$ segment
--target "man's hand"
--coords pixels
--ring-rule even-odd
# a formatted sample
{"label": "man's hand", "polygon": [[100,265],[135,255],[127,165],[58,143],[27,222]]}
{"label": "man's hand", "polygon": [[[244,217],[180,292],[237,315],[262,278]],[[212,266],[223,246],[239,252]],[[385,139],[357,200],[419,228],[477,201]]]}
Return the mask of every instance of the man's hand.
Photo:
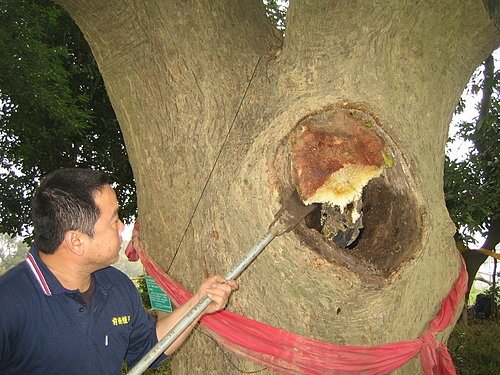
{"label": "man's hand", "polygon": [[199,301],[204,295],[208,295],[213,302],[209,305],[205,311],[205,313],[212,313],[220,310],[224,308],[228,301],[229,297],[233,290],[236,290],[238,287],[237,283],[233,280],[226,281],[221,275],[216,275],[206,279],[202,284],[199,289],[195,295],[195,298]]}

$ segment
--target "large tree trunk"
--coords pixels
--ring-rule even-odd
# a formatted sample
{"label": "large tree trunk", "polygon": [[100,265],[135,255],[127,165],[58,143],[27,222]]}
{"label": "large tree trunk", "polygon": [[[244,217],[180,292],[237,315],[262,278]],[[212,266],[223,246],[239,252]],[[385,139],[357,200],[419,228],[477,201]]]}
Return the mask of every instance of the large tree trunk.
{"label": "large tree trunk", "polygon": [[[326,242],[321,234],[303,224],[273,242],[239,280],[241,288],[233,297],[228,309],[272,325],[319,340],[339,344],[366,345],[414,339],[423,332],[458,275],[460,260],[453,241],[454,228],[444,205],[443,188],[444,146],[453,109],[471,73],[497,45],[500,36],[482,3],[476,0],[443,2],[327,1],[292,1],[289,9],[285,41],[269,24],[260,1],[149,1],[59,0],[82,29],[93,50],[122,129],[136,180],[143,236],[150,254],[188,289],[195,290],[206,268],[211,273],[224,273],[259,239],[293,186],[290,169],[290,135],[300,120],[314,113],[348,111],[368,119],[383,138],[395,163],[364,189],[365,231],[352,250],[344,250]],[[197,331],[174,359],[174,374],[237,374],[215,344]],[[251,371],[260,367],[228,353],[240,368]],[[400,373],[417,374],[421,365],[414,359]],[[450,329],[439,338],[446,340]]]}

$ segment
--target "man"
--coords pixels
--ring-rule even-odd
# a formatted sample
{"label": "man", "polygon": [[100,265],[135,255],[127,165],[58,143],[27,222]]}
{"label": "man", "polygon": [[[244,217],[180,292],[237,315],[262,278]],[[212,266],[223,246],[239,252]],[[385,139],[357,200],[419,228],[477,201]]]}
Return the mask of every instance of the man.
{"label": "man", "polygon": [[[237,286],[234,281],[226,282],[220,275],[208,278],[190,300],[167,317],[156,321],[143,309],[138,291],[127,276],[109,265],[118,260],[122,233],[124,226],[118,215],[118,202],[109,178],[105,173],[86,169],[61,169],[50,174],[42,182],[32,202],[32,214],[34,230],[34,242],[26,261],[16,266],[0,278],[0,374],[51,374],[120,374],[123,362],[132,367],[207,293],[214,302],[204,312],[212,313],[225,307],[230,294]],[[196,322],[164,352],[167,356],[180,346],[194,326]],[[157,365],[167,357],[163,355],[152,366]]]}

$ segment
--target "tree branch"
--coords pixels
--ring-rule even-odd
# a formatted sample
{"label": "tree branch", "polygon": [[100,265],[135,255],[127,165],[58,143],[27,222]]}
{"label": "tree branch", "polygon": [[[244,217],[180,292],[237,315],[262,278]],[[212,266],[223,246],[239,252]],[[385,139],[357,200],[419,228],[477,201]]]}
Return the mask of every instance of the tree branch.
{"label": "tree branch", "polygon": [[493,93],[494,73],[494,60],[491,54],[484,62],[484,77],[482,91],[482,98],[480,103],[480,107],[478,119],[476,123],[474,138],[474,143],[479,154],[484,153],[486,148],[484,144],[483,136],[487,126],[486,122],[491,108],[491,98]]}
{"label": "tree branch", "polygon": [[483,2],[486,8],[489,13],[490,17],[493,21],[496,27],[500,30],[500,2],[497,0],[483,0]]}
{"label": "tree branch", "polygon": [[480,277],[475,277],[474,281],[478,281],[488,284],[490,287],[492,284],[492,282],[484,278],[479,276]]}
{"label": "tree branch", "polygon": [[496,246],[500,241],[500,218],[493,218],[488,225],[488,231],[485,242],[482,246],[482,248],[494,251]]}

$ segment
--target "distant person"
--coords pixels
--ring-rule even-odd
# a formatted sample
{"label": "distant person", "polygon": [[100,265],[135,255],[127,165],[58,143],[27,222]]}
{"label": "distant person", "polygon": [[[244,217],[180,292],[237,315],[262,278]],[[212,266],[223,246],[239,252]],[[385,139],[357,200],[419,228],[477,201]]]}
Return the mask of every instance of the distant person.
{"label": "distant person", "polygon": [[[109,265],[118,260],[122,233],[124,225],[120,219],[117,199],[109,178],[105,173],[88,169],[61,169],[50,174],[42,182],[32,201],[32,214],[34,230],[34,243],[26,260],[0,277],[0,375],[16,374],[47,375],[69,374],[73,375],[120,374],[124,361],[132,368],[206,293],[214,301],[204,312],[211,313],[224,308],[231,293],[237,286],[234,281],[226,281],[219,275],[208,278],[190,300],[168,316],[157,321],[143,309],[138,291],[126,275]],[[164,352],[168,356],[183,343],[195,323]],[[167,357],[163,354],[152,366],[156,366]]]}

